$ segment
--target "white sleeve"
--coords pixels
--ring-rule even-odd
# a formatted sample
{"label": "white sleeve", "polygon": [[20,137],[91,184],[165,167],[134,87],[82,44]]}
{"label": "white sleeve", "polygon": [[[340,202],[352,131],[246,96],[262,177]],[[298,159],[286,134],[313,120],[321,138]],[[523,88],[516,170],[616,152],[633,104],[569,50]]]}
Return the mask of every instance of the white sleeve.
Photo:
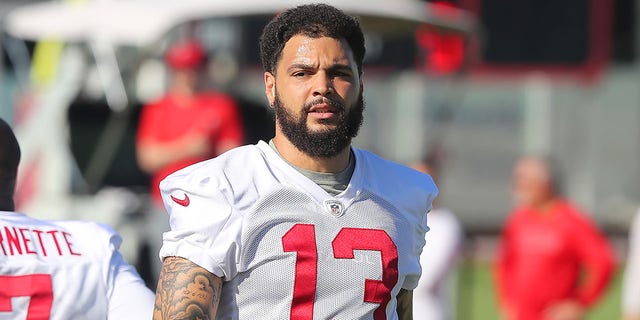
{"label": "white sleeve", "polygon": [[411,265],[410,270],[416,271],[407,274],[401,287],[406,290],[413,290],[417,287],[421,274],[421,270],[419,258],[425,244],[425,234],[429,232],[429,227],[427,226],[428,214],[426,211],[422,217],[422,221],[418,223],[413,223],[413,233],[415,239],[412,252],[410,253],[411,259]]}
{"label": "white sleeve", "polygon": [[[449,276],[455,269],[462,245],[463,235],[462,229],[458,221],[452,213],[446,210],[438,209],[429,214],[429,231],[426,236],[426,243],[420,258],[422,273],[418,285],[413,294],[414,300],[414,318],[419,319],[440,319],[450,312],[446,310],[450,299],[446,287]],[[436,314],[442,316],[432,316]]]}
{"label": "white sleeve", "polygon": [[408,290],[415,290],[418,285],[422,270],[420,263],[420,257],[424,249],[426,243],[424,235],[430,232],[429,220],[431,217],[432,203],[438,192],[437,188],[429,175],[427,179],[422,182],[423,190],[422,188],[420,194],[409,194],[410,198],[403,201],[409,202],[413,201],[415,204],[415,199],[426,199],[426,201],[422,207],[422,214],[412,221],[414,228],[414,236],[415,238],[413,252],[411,253],[412,259],[412,265],[411,269],[417,271],[407,274],[403,283],[402,288]]}
{"label": "white sleeve", "polygon": [[629,250],[625,274],[624,277],[622,297],[623,311],[625,315],[633,315],[640,316],[640,209],[635,217],[630,230],[629,239]]}
{"label": "white sleeve", "polygon": [[145,284],[136,271],[134,267],[126,263],[119,252],[115,252],[111,260],[112,271],[114,274],[114,280],[109,301],[109,314],[108,319],[152,319],[153,311],[155,297],[153,293]]}
{"label": "white sleeve", "polygon": [[232,206],[228,202],[223,194],[223,188],[216,178],[224,174],[212,174],[208,167],[201,165],[195,165],[176,172],[168,177],[160,183],[163,201],[169,215],[171,230],[163,234],[163,245],[160,251],[160,259],[170,256],[178,256],[189,260],[219,277],[229,280],[235,276],[237,272],[241,226],[241,218],[233,214]]}
{"label": "white sleeve", "polygon": [[[456,259],[460,252],[462,240],[462,233],[461,228],[455,217],[446,215],[453,214],[448,212],[433,212],[429,215],[434,224],[429,223],[430,231],[426,236],[426,243],[421,256],[422,273],[418,287],[431,291],[435,289],[441,281],[445,275],[449,273],[456,262]],[[441,217],[433,217],[434,214],[441,214]]]}
{"label": "white sleeve", "polygon": [[108,303],[108,319],[150,319],[152,316],[155,297],[151,290],[147,287],[133,266],[129,265],[124,259],[119,250],[122,240],[118,233],[107,225],[95,224],[98,228],[93,230],[87,227],[85,229],[85,237],[93,237],[100,240],[101,246],[106,247],[110,255],[95,258],[103,261],[106,272],[106,283]]}

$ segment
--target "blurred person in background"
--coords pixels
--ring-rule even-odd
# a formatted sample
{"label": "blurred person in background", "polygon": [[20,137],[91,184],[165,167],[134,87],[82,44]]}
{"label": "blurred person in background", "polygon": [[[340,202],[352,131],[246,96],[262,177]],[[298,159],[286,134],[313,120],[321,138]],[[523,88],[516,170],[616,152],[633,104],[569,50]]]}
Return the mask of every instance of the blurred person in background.
{"label": "blurred person in background", "polygon": [[160,194],[159,182],[172,172],[203,160],[212,158],[243,143],[243,131],[240,114],[235,102],[229,95],[218,92],[202,92],[203,69],[207,58],[205,50],[199,42],[193,39],[188,39],[175,44],[166,52],[165,61],[171,72],[170,85],[166,94],[158,100],[145,105],[142,110],[136,141],[136,150],[138,162],[141,169],[152,176],[151,183],[152,209],[149,213],[149,243],[151,251],[152,282],[156,281],[161,266],[157,256],[162,242],[161,234],[169,229]]}
{"label": "blurred person in background", "polygon": [[640,320],[640,209],[636,214],[629,233],[629,250],[623,283],[622,302],[624,320]]}
{"label": "blurred person in background", "polygon": [[[425,236],[426,242],[420,258],[422,273],[417,287],[414,291],[413,318],[417,320],[441,320],[454,318],[452,283],[453,278],[457,269],[458,260],[461,254],[464,236],[462,227],[456,216],[448,209],[440,206],[434,201],[432,210],[428,215],[427,219],[429,230]],[[421,172],[430,174],[436,183],[440,186],[439,176],[441,159],[441,153],[435,149],[427,155],[423,161],[412,164],[411,167]]]}
{"label": "blurred person in background", "polygon": [[95,223],[79,221],[48,221],[34,219],[15,211],[13,198],[20,155],[19,145],[10,127],[4,120],[0,119],[0,319],[149,319],[152,315],[154,295],[146,286],[134,268],[125,261],[118,250],[122,240],[116,232],[109,227]]}
{"label": "blurred person in background", "polygon": [[550,160],[544,157],[527,156],[519,160],[514,169],[513,176],[513,195],[515,202],[515,207],[510,214],[502,234],[495,271],[498,300],[505,319],[524,320],[570,320],[583,319],[588,308],[596,303],[609,284],[614,268],[614,258],[613,251],[605,237],[587,217],[575,206],[561,195],[558,172]]}

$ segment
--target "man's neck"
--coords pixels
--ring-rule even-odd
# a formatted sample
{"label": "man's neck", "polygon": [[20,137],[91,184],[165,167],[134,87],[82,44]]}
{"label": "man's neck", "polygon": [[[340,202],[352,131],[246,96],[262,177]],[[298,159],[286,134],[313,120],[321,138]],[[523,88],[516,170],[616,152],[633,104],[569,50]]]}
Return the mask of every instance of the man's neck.
{"label": "man's neck", "polygon": [[555,196],[551,198],[536,204],[533,207],[536,213],[545,216],[551,213],[553,208],[556,203],[558,199]]}
{"label": "man's neck", "polygon": [[188,108],[192,106],[193,106],[193,102],[196,96],[194,94],[187,92],[176,90],[172,90],[169,92],[169,96],[172,102],[173,106],[181,108]]}
{"label": "man's neck", "polygon": [[169,90],[173,96],[178,98],[181,99],[190,99],[196,95],[197,91],[195,87],[185,84],[177,82],[174,82],[170,88],[169,89]]}
{"label": "man's neck", "polygon": [[281,133],[277,132],[275,137],[273,138],[273,142],[281,156],[287,161],[296,167],[311,171],[325,173],[334,173],[343,171],[349,165],[350,147],[347,147],[337,155],[329,158],[319,157],[312,157],[303,152],[296,147]]}

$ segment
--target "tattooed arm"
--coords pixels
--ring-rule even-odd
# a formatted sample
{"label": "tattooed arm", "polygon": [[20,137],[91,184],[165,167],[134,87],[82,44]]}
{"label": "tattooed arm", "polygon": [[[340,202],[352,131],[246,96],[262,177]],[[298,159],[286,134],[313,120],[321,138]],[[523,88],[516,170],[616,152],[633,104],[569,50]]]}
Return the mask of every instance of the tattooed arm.
{"label": "tattooed arm", "polygon": [[222,279],[214,275],[205,269],[184,258],[176,257],[166,257],[164,260],[157,288],[153,320],[194,319],[210,320],[215,319],[222,287]]}

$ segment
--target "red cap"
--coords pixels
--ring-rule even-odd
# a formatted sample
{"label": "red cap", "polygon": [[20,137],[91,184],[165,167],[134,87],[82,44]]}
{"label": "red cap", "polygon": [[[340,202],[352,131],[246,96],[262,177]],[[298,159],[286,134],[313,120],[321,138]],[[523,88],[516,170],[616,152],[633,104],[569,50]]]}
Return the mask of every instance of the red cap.
{"label": "red cap", "polygon": [[204,60],[206,55],[203,46],[197,41],[192,39],[192,40],[181,41],[173,45],[167,52],[165,56],[166,63],[173,69],[189,69],[198,67]]}

